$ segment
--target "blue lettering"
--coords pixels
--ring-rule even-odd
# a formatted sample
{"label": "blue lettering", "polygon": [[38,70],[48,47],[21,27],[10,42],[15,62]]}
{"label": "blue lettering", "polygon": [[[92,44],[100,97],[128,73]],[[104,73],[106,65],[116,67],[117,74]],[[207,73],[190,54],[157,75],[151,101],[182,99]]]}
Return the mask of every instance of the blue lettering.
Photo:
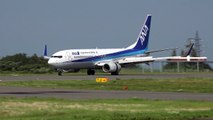
{"label": "blue lettering", "polygon": [[77,52],[72,52],[72,55],[79,55],[79,54],[78,50]]}

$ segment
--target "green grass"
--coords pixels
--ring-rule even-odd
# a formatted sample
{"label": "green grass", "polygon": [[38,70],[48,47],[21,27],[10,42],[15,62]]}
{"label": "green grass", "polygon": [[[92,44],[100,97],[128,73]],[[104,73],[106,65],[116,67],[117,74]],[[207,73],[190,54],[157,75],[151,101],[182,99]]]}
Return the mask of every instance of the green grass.
{"label": "green grass", "polygon": [[96,83],[95,80],[45,80],[41,80],[25,81],[8,81],[0,82],[0,86],[11,86],[30,87],[51,88],[61,88],[74,89],[95,90],[122,90],[127,85],[129,90],[135,90],[152,91],[173,92],[184,92],[205,93],[213,93],[213,79],[211,78],[179,78],[177,79],[144,79],[136,80],[132,79],[128,80],[111,80],[107,83]]}
{"label": "green grass", "polygon": [[[186,71],[181,72],[177,73],[177,70],[176,69],[172,70],[171,69],[169,70],[165,70],[162,72],[161,72],[158,70],[153,69],[153,73],[152,71],[151,73],[149,67],[148,69],[144,69],[144,70],[143,72],[142,68],[132,67],[134,68],[122,68],[121,73],[120,71],[121,76],[122,74],[127,75],[125,74],[131,75],[129,74],[133,75],[150,74],[163,74],[161,73],[165,74],[195,74],[197,71],[192,70]],[[0,76],[7,76],[20,75],[18,76],[27,75],[53,75],[51,74],[56,75],[57,73],[58,72],[42,73],[36,73],[38,74],[34,73],[25,72],[9,71],[0,71]],[[63,73],[63,75],[87,75],[87,71],[86,69],[82,69],[79,72],[75,73]],[[96,69],[96,75],[107,75],[110,73],[106,73],[104,72],[100,69]],[[212,72],[210,71],[201,71],[197,74],[212,74]]]}
{"label": "green grass", "polygon": [[120,100],[120,99],[98,100],[100,99],[94,100],[69,100],[50,98],[18,98],[0,97],[0,119],[3,120],[19,120],[17,119],[26,120],[44,119],[59,120],[75,120],[73,119],[80,120],[167,120],[192,120],[200,118],[213,118],[213,102],[199,101],[168,101],[154,100],[132,99]]}

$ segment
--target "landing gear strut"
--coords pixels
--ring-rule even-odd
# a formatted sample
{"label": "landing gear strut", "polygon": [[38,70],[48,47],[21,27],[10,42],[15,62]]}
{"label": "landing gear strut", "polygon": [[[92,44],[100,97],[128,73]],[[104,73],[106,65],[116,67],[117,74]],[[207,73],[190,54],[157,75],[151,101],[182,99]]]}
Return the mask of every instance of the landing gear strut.
{"label": "landing gear strut", "polygon": [[115,72],[111,72],[111,75],[119,75],[119,72],[117,71]]}
{"label": "landing gear strut", "polygon": [[88,76],[89,75],[95,75],[95,70],[89,69],[87,71]]}
{"label": "landing gear strut", "polygon": [[58,76],[62,76],[62,71],[58,71]]}

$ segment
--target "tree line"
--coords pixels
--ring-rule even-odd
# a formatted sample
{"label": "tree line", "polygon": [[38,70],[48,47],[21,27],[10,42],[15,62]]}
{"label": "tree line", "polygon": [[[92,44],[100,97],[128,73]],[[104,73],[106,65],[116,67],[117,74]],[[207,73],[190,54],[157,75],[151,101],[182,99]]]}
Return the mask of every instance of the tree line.
{"label": "tree line", "polygon": [[39,57],[35,54],[31,56],[28,56],[24,53],[19,53],[14,55],[8,56],[6,56],[0,59],[0,72],[4,72],[2,71],[9,72],[13,72],[30,73],[50,73],[54,71],[49,65],[48,66],[47,59],[46,61],[43,57]]}

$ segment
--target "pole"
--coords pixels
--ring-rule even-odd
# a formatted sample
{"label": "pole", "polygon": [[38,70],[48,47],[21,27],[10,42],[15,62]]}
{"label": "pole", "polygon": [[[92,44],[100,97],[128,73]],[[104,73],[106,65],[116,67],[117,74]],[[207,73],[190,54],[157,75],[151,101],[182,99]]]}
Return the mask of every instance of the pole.
{"label": "pole", "polygon": [[177,71],[179,74],[180,70],[180,64],[181,63],[177,62]]}

